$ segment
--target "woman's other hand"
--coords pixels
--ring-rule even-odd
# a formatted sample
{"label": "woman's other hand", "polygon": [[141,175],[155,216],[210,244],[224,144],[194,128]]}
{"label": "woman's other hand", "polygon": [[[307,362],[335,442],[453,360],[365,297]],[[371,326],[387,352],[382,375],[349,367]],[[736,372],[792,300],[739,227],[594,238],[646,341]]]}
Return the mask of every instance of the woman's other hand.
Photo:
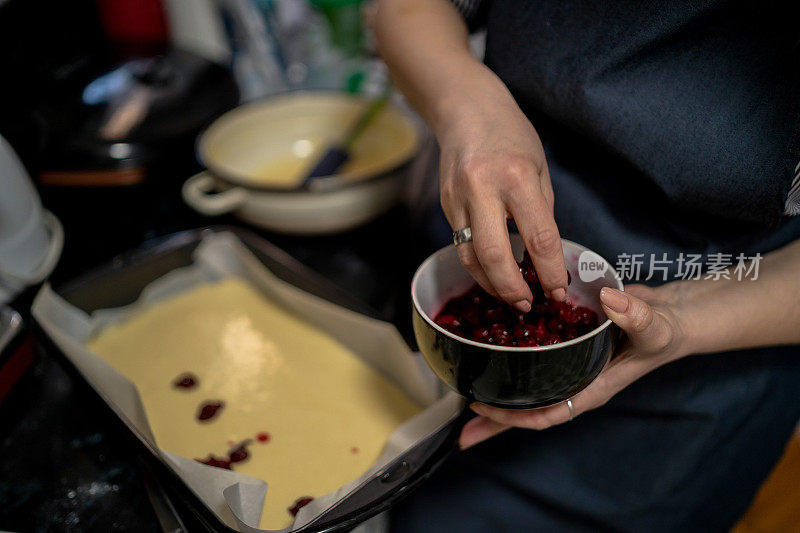
{"label": "woman's other hand", "polygon": [[[626,337],[613,358],[596,379],[586,388],[571,399],[575,416],[604,405],[615,394],[652,370],[689,353],[683,321],[683,307],[686,282],[675,282],[654,289],[641,285],[628,286],[626,293],[606,287],[601,292],[601,302],[606,315],[625,332]],[[469,421],[463,429],[459,442],[463,449],[485,440],[511,427],[541,430],[570,421],[570,409],[563,403],[539,409],[525,410],[504,410],[475,402],[471,407],[479,416]]]}

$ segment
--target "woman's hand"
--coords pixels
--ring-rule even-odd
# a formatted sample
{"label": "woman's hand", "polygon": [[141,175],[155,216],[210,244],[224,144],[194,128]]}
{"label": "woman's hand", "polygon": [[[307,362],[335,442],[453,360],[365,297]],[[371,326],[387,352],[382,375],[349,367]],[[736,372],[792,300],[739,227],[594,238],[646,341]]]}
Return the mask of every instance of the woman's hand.
{"label": "woman's hand", "polygon": [[524,312],[531,310],[532,293],[520,274],[511,249],[506,223],[507,218],[514,219],[532,259],[545,295],[560,302],[566,295],[567,277],[558,228],[553,217],[553,192],[541,142],[535,130],[500,80],[487,71],[464,88],[461,94],[453,96],[436,128],[441,151],[440,175],[442,207],[453,229],[471,227],[473,241],[457,247],[461,262],[483,288]]}
{"label": "woman's hand", "polygon": [[[641,285],[629,286],[625,292],[605,287],[601,292],[601,302],[607,316],[625,332],[627,336],[613,358],[596,379],[585,389],[571,399],[575,416],[603,405],[618,392],[655,368],[688,354],[686,330],[682,319],[687,282],[675,282],[654,289]],[[463,429],[459,443],[462,448],[466,448],[491,437],[511,427],[541,430],[570,420],[570,411],[564,403],[539,409],[527,410],[504,410],[475,402],[471,407],[479,416],[469,421]]]}
{"label": "woman's hand", "polygon": [[441,200],[446,215],[454,231],[471,226],[473,242],[460,245],[458,250],[461,261],[482,287],[524,312],[530,311],[532,295],[521,275],[513,257],[506,225],[507,218],[513,217],[530,253],[544,292],[556,300],[563,300],[567,285],[567,277],[558,229],[553,218],[553,193],[541,143],[536,132],[500,79],[470,52],[466,25],[453,4],[447,0],[379,0],[375,30],[381,56],[389,67],[394,83],[434,129],[441,148]]}

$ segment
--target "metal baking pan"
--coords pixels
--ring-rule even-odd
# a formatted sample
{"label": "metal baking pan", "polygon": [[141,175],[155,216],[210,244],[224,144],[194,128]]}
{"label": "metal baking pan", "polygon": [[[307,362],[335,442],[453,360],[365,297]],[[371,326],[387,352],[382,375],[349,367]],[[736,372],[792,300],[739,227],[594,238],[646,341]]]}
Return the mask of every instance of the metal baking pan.
{"label": "metal baking pan", "polygon": [[[54,287],[55,291],[70,303],[86,312],[129,304],[135,301],[145,286],[174,269],[191,265],[193,252],[204,236],[214,232],[233,232],[265,266],[281,279],[317,296],[349,309],[376,318],[378,313],[307,268],[280,249],[249,231],[234,227],[214,226],[181,232],[151,241],[139,248],[120,255],[107,264],[91,271],[76,279]],[[371,517],[388,509],[423,482],[454,449],[463,421],[462,417],[452,422],[414,447],[381,470],[337,505],[296,531],[306,533],[347,531]],[[191,514],[190,520],[211,531],[233,532],[194,493],[125,418],[111,405],[106,404],[101,395],[37,327],[37,337],[48,350],[57,354],[72,376],[93,390],[101,408],[109,408],[115,412],[121,429],[127,428],[132,446],[140,452],[153,476],[164,488],[164,493],[175,500],[175,507]]]}

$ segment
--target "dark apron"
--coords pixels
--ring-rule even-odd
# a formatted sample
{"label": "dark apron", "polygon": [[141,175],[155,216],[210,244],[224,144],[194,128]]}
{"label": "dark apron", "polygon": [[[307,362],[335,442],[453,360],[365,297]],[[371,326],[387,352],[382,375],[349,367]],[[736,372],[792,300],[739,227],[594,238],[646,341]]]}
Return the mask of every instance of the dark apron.
{"label": "dark apron", "polygon": [[[614,262],[620,254],[702,253],[765,253],[800,237],[800,217],[781,216],[795,166],[800,158],[800,68],[796,20],[775,6],[690,2],[647,2],[491,1],[486,12],[488,65],[503,79],[542,137],[555,193],[556,219],[563,237],[582,243]],[[456,457],[392,514],[394,531],[727,531],[740,516],[779,457],[800,417],[800,350],[795,346],[689,357],[656,370],[617,395],[609,403],[566,424],[540,432],[512,430]]]}

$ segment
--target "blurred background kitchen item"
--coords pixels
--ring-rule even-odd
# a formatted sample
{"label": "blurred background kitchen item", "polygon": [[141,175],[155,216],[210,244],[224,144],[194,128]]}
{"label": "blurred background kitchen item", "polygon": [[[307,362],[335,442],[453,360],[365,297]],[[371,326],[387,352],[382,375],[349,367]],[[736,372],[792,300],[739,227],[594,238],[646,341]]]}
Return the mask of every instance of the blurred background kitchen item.
{"label": "blurred background kitchen item", "polygon": [[385,107],[391,97],[392,89],[389,85],[380,96],[367,102],[363,110],[355,121],[347,129],[340,134],[339,139],[334,139],[328,147],[318,153],[321,157],[315,155],[317,162],[307,175],[300,186],[308,187],[313,179],[335,175],[352,156],[351,152],[354,144],[367,127]]}
{"label": "blurred background kitchen item", "polygon": [[236,105],[238,98],[237,89],[227,69],[191,52],[170,48],[155,56],[128,60],[93,78],[72,99],[61,94],[46,102],[41,111],[45,122],[51,125],[38,179],[44,186],[124,186],[139,183],[147,176],[148,168],[174,150],[186,150],[193,137],[215,117]]}
{"label": "blurred background kitchen item", "polygon": [[16,295],[28,286],[40,283],[48,276],[55,266],[61,253],[63,242],[63,230],[57,218],[48,211],[43,209],[39,197],[24,167],[6,140],[0,135],[0,304],[11,301]]}
{"label": "blurred background kitchen item", "polygon": [[[379,94],[388,79],[367,31],[355,56],[330,41],[334,29],[325,14],[308,0],[253,0],[238,11],[263,18],[263,25],[241,29],[236,3],[223,0],[142,0],[142,12],[126,12],[137,4],[126,0],[0,0],[0,63],[5,81],[0,87],[0,130],[20,157],[47,207],[63,222],[66,238],[61,260],[51,278],[55,286],[143,241],[212,222],[183,203],[180,190],[186,178],[202,170],[195,157],[196,135],[219,114],[244,102],[274,96],[276,91],[325,90],[368,97]],[[5,380],[5,368],[29,367],[0,404],[2,425],[0,478],[13,481],[0,485],[0,529],[14,531],[114,530],[157,531],[160,523],[143,488],[139,453],[114,424],[115,414],[98,408],[89,391],[38,341],[33,352],[13,348],[0,351],[0,381]],[[422,235],[409,231],[405,209],[398,207],[366,225],[342,234],[303,238],[259,231],[308,266],[387,320],[398,319],[407,340],[411,338],[405,290],[410,267],[428,252],[415,251]],[[11,302],[23,321],[10,320],[15,345],[25,334],[31,291],[26,289]],[[129,135],[102,139],[100,126],[117,103],[127,102],[112,124],[127,126]],[[208,527],[188,509],[179,509],[189,531],[204,531]],[[44,184],[38,177],[63,171],[61,184]],[[253,64],[258,53],[274,62],[269,68]],[[123,278],[109,296],[119,296],[128,285]],[[238,223],[233,214],[214,218],[221,223]],[[90,176],[113,179],[91,183]],[[382,237],[389,233],[396,235],[390,242]],[[361,15],[370,2],[358,6]]]}
{"label": "blurred background kitchen item", "polygon": [[297,189],[315,161],[315,155],[340,138],[343,125],[352,124],[370,103],[362,98],[331,92],[309,92],[288,94],[240,107],[220,117],[200,138],[197,151],[200,161],[209,170],[190,178],[183,186],[183,197],[190,206],[207,215],[217,215],[230,212],[249,223],[277,232],[309,235],[341,232],[369,221],[387,210],[397,202],[402,188],[405,168],[418,150],[419,136],[414,123],[397,107],[391,106],[374,118],[351,147],[351,157],[337,175],[311,181],[307,190]]}

